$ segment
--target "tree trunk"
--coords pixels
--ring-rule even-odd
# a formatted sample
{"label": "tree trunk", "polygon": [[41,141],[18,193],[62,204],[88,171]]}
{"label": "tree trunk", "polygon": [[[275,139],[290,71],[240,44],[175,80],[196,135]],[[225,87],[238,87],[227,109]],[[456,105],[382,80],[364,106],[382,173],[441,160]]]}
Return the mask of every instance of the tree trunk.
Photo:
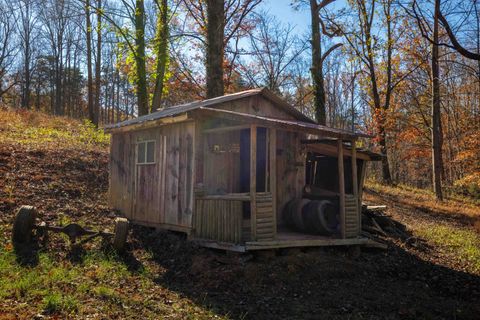
{"label": "tree trunk", "polygon": [[95,96],[94,115],[93,122],[96,127],[98,127],[100,114],[100,106],[101,84],[101,50],[102,42],[101,19],[101,0],[97,0],[97,54],[97,58],[95,66]]}
{"label": "tree trunk", "polygon": [[136,88],[138,107],[138,115],[140,116],[148,114],[150,112],[148,102],[148,96],[146,76],[145,46],[145,17],[144,0],[136,0],[135,23],[135,40],[136,50],[135,54],[136,70]]}
{"label": "tree trunk", "polygon": [[[373,39],[371,33],[371,26],[368,22],[369,18],[364,2],[362,2],[361,11],[363,18],[365,37],[365,44],[367,55],[366,53],[368,64],[369,74],[372,87],[372,95],[374,111],[374,117],[377,129],[377,141],[380,147],[381,152],[384,156],[382,159],[382,174],[383,182],[390,185],[392,182],[388,158],[388,150],[387,146],[385,124],[386,110],[389,106],[389,96],[387,95],[385,103],[382,107],[375,68],[375,61],[373,45]],[[391,65],[389,71],[391,73]],[[388,87],[387,91],[391,89]]]}
{"label": "tree trunk", "polygon": [[[120,84],[121,86],[120,79],[121,81],[120,76],[119,70],[120,69],[116,68],[115,75],[115,82],[117,87],[116,96],[115,111],[116,109],[117,119],[120,112]],[[126,113],[127,117],[126,117],[128,120],[128,108],[125,113]],[[115,121],[112,114],[112,122],[116,122]]]}
{"label": "tree trunk", "polygon": [[207,36],[206,59],[206,71],[207,93],[207,98],[211,98],[224,95],[223,69],[224,53],[224,32],[225,24],[224,0],[207,0]]}
{"label": "tree trunk", "polygon": [[25,63],[24,70],[24,85],[23,102],[22,104],[24,109],[30,109],[30,94],[31,88],[30,90],[31,85],[30,60],[30,44],[28,39],[25,44],[25,54],[24,65]]}
{"label": "tree trunk", "polygon": [[86,22],[86,38],[87,46],[86,44],[87,50],[87,104],[89,119],[92,123],[95,123],[95,118],[93,100],[93,90],[92,67],[92,58],[91,37],[91,33],[90,10],[90,0],[86,0],[85,6]]}
{"label": "tree trunk", "polygon": [[440,0],[435,0],[434,22],[433,31],[432,58],[431,64],[432,74],[432,151],[433,187],[437,200],[443,200],[441,177],[442,171],[442,130],[441,121],[440,98],[439,67],[439,50],[438,46],[439,32],[439,20],[438,20],[440,9]]}
{"label": "tree trunk", "polygon": [[313,83],[315,117],[319,125],[326,125],[325,95],[323,72],[323,68],[321,46],[320,19],[317,7],[318,7],[317,0],[310,0],[311,22],[311,31],[312,37],[311,41],[312,57],[312,63],[311,72]]}
{"label": "tree trunk", "polygon": [[162,96],[164,85],[165,74],[168,62],[168,38],[169,34],[168,23],[168,0],[156,0],[158,9],[157,20],[157,26],[155,40],[156,68],[156,79],[152,105],[152,109],[155,110],[161,107]]}

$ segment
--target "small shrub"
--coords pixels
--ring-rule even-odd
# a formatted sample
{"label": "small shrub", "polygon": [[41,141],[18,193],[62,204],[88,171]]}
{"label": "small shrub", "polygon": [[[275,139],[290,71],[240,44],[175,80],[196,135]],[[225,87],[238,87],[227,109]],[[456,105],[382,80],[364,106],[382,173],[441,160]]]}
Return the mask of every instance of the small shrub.
{"label": "small shrub", "polygon": [[62,297],[60,294],[56,293],[52,293],[44,297],[43,302],[43,306],[44,312],[49,313],[56,313],[61,311]]}
{"label": "small shrub", "polygon": [[466,176],[459,180],[455,181],[453,188],[455,192],[472,197],[478,199],[480,199],[480,172]]}
{"label": "small shrub", "polygon": [[100,297],[100,298],[107,299],[111,300],[116,298],[116,294],[114,290],[110,288],[102,286],[98,286],[93,289],[94,294]]}
{"label": "small shrub", "polygon": [[45,313],[51,314],[63,312],[70,313],[74,312],[78,310],[78,301],[72,296],[67,295],[63,296],[59,293],[51,293],[44,297],[43,302],[43,309]]}

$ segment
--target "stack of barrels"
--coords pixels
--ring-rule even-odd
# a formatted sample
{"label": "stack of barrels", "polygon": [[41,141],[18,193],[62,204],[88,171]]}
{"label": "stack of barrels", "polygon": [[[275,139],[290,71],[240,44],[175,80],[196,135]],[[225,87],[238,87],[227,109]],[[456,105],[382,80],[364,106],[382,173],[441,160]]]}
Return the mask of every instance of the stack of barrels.
{"label": "stack of barrels", "polygon": [[339,230],[339,211],[332,201],[328,200],[313,200],[302,198],[304,199],[295,199],[288,202],[283,211],[283,218],[287,226],[299,232],[323,235],[331,235],[337,233]]}

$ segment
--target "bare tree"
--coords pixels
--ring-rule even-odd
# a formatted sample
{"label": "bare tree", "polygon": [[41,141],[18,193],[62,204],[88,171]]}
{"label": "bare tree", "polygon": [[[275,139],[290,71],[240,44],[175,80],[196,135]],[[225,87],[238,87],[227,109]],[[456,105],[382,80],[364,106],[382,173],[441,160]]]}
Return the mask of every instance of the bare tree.
{"label": "bare tree", "polygon": [[20,45],[23,62],[22,89],[22,107],[28,109],[30,108],[31,87],[31,77],[34,66],[33,65],[33,60],[36,49],[34,43],[38,35],[38,31],[37,27],[38,17],[35,11],[35,0],[20,0],[16,9],[16,17],[15,21],[20,41]]}
{"label": "bare tree", "polygon": [[280,93],[282,92],[282,87],[292,81],[289,69],[295,61],[307,48],[306,41],[297,41],[293,33],[294,28],[290,25],[282,26],[275,18],[268,16],[267,12],[263,12],[258,15],[256,28],[249,32],[250,45],[246,53],[248,62],[242,62],[242,74],[249,81],[251,85],[256,87],[265,86],[274,91]]}
{"label": "bare tree", "polygon": [[439,36],[440,0],[435,0],[434,6],[435,5],[433,21],[433,33],[432,56],[431,66],[432,70],[432,155],[433,181],[434,191],[438,200],[443,200],[442,185],[442,173],[443,169],[442,158],[442,148],[443,140],[440,103],[440,83],[439,79],[440,75],[439,62],[439,47],[438,49]]}
{"label": "bare tree", "polygon": [[59,115],[63,115],[63,78],[65,51],[65,38],[68,26],[72,21],[74,8],[70,1],[63,1],[49,0],[42,2],[39,9],[42,22],[43,33],[49,46],[50,53],[53,58],[54,73],[53,94],[54,97],[51,101],[51,108],[53,113]]}
{"label": "bare tree", "polygon": [[97,0],[96,14],[97,18],[97,25],[96,29],[97,37],[96,51],[95,74],[95,96],[94,113],[93,122],[97,127],[99,123],[100,113],[100,107],[101,85],[101,69],[102,37],[102,18],[101,20],[102,0]]}
{"label": "bare tree", "polygon": [[[386,113],[390,106],[392,94],[396,86],[400,83],[403,78],[393,81],[393,73],[392,58],[394,39],[392,24],[393,18],[392,0],[355,0],[352,5],[356,23],[358,23],[359,28],[351,28],[354,26],[342,26],[333,19],[329,19],[329,22],[335,30],[335,32],[342,34],[344,38],[355,55],[366,69],[371,88],[371,92],[373,115],[375,117],[376,133],[376,138],[381,150],[384,155],[382,159],[382,171],[383,181],[388,184],[392,184],[392,179],[389,165],[388,156],[386,124]],[[386,76],[386,82],[385,89],[381,90],[381,81],[378,76],[379,72],[378,45],[378,38],[374,36],[374,22],[378,13],[377,5],[381,5],[384,21],[385,29],[385,63],[384,72]]]}
{"label": "bare tree", "polygon": [[[319,3],[315,0],[310,0],[311,26],[311,32],[312,36],[311,40],[312,58],[312,62],[311,71],[313,83],[315,100],[315,113],[317,122],[322,125],[326,125],[326,109],[325,105],[326,101],[326,97],[324,83],[323,64],[327,56],[334,50],[342,45],[341,43],[335,44],[323,53],[322,52],[322,35],[326,35],[332,38],[335,34],[326,30],[325,25],[320,15],[320,11],[328,5],[334,2],[336,0],[323,0]],[[322,32],[320,31],[320,27],[322,27]]]}
{"label": "bare tree", "polygon": [[[240,30],[242,29],[247,18],[252,11],[262,0],[208,0],[204,1],[184,0],[184,3],[189,13],[193,18],[200,32],[197,34],[188,34],[201,41],[205,48],[205,62],[207,89],[207,98],[224,95],[224,71],[225,49],[231,39],[237,37]],[[206,33],[202,31],[206,29]]]}
{"label": "bare tree", "polygon": [[8,73],[11,68],[17,52],[14,40],[15,38],[14,27],[14,23],[13,21],[14,17],[12,12],[4,1],[0,0],[0,98],[16,84],[16,79],[12,79],[15,81],[6,81],[9,77]]}
{"label": "bare tree", "polygon": [[90,0],[85,0],[85,8],[86,30],[86,38],[87,60],[87,104],[88,112],[90,121],[95,124],[95,115],[93,91],[92,58],[92,30],[90,12]]}

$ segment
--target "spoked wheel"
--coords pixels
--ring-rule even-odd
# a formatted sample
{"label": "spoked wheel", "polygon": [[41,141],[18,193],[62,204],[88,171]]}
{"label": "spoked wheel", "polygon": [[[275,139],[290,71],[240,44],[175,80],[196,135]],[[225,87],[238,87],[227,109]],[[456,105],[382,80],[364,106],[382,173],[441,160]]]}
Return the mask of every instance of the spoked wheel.
{"label": "spoked wheel", "polygon": [[117,251],[121,251],[125,248],[128,232],[129,223],[127,219],[123,218],[116,218],[115,221],[115,226],[113,242],[113,246]]}
{"label": "spoked wheel", "polygon": [[12,235],[12,239],[14,244],[27,244],[31,242],[33,237],[33,231],[35,224],[36,214],[36,210],[31,206],[22,206],[18,211],[16,215],[13,227]]}

